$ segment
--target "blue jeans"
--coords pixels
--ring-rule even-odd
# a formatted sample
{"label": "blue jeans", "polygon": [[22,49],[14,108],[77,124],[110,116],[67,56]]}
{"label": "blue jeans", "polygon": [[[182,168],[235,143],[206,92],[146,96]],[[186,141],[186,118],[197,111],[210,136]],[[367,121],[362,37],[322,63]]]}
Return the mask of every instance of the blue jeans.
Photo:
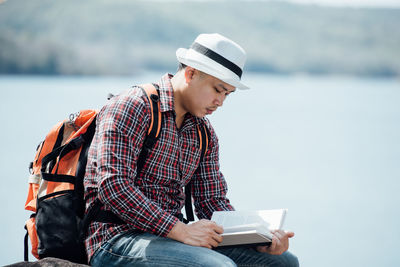
{"label": "blue jeans", "polygon": [[270,255],[266,253],[261,253],[249,247],[219,248],[213,250],[201,247],[190,246],[168,238],[156,236],[148,233],[138,233],[134,231],[120,234],[105,243],[96,251],[91,260],[90,264],[95,267],[106,267],[119,266],[123,267],[132,266],[202,266],[218,267],[227,266],[299,266],[297,257],[287,251],[281,255]]}

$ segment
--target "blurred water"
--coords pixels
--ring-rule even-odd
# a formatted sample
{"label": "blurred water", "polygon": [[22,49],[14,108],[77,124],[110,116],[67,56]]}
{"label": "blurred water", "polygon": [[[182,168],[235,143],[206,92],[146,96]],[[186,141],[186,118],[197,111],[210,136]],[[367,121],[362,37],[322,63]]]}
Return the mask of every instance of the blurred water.
{"label": "blurred water", "polygon": [[[250,73],[245,79],[252,89],[247,91],[237,91],[228,98],[221,110],[210,117],[220,139],[221,168],[229,184],[229,196],[236,209],[250,209],[289,208],[285,228],[295,231],[296,235],[291,241],[291,251],[299,257],[302,266],[400,266],[400,261],[397,257],[397,242],[400,237],[399,190],[400,166],[399,122],[400,110],[400,82],[396,80],[348,78],[342,77],[271,76]],[[81,109],[102,107],[108,92],[116,93],[134,84],[158,80],[161,73],[152,73],[146,76],[131,77],[59,77],[0,76],[0,90],[2,97],[0,108],[1,133],[0,138],[1,151],[0,155],[1,177],[5,184],[0,187],[1,202],[3,206],[0,253],[0,266],[23,260],[23,226],[30,213],[23,211],[27,190],[28,162],[32,160],[36,146],[56,122]]]}

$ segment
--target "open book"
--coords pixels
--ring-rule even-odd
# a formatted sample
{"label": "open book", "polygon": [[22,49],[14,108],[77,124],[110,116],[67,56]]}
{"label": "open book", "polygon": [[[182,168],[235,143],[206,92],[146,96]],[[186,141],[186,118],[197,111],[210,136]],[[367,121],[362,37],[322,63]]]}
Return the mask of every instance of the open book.
{"label": "open book", "polygon": [[287,209],[278,209],[274,210],[244,211],[218,211],[214,212],[211,220],[224,227],[223,240],[218,246],[226,246],[246,244],[257,244],[262,245],[271,242],[272,236],[269,230],[281,229],[287,212]]}

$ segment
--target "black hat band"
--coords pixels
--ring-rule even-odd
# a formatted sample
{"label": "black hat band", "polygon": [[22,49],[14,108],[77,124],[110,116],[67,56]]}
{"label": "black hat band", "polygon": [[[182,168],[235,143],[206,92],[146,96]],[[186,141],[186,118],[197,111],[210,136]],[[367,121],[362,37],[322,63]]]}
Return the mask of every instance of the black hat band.
{"label": "black hat band", "polygon": [[224,57],[210,49],[196,42],[192,44],[191,49],[192,49],[206,56],[225,67],[235,73],[240,79],[242,75],[242,69],[238,66]]}

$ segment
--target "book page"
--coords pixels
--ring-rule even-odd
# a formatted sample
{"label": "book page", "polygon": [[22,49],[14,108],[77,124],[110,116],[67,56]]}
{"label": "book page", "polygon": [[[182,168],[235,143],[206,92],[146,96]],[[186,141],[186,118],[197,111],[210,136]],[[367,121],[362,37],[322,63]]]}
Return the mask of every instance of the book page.
{"label": "book page", "polygon": [[287,209],[278,209],[276,210],[270,210],[248,211],[220,211],[214,212],[211,220],[215,222],[220,225],[222,225],[224,229],[232,229],[240,227],[247,228],[251,227],[256,228],[263,227],[271,230],[276,229],[281,229],[285,216]]}
{"label": "book page", "polygon": [[263,244],[271,241],[272,237],[270,230],[277,229],[281,229],[287,209],[279,209],[277,210],[242,211],[220,211],[214,212],[211,220],[222,226],[224,229],[224,233],[222,234],[223,240],[218,246],[226,246],[246,244]]}

